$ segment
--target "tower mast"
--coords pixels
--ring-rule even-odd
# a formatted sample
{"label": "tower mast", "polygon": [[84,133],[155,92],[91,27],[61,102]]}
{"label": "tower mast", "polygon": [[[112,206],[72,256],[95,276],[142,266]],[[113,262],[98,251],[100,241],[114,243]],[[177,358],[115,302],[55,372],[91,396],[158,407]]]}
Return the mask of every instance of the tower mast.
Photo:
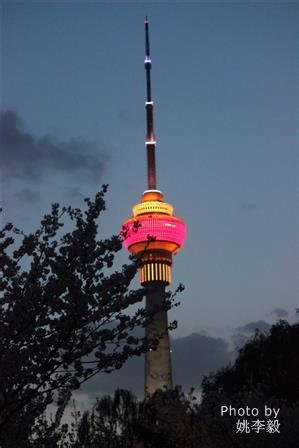
{"label": "tower mast", "polygon": [[146,74],[146,100],[145,104],[146,110],[146,140],[145,142],[147,150],[147,166],[148,188],[150,190],[156,190],[156,175],[155,152],[155,148],[156,144],[154,132],[153,119],[153,103],[151,95],[151,60],[150,56],[149,33],[149,21],[147,17],[145,19],[145,60],[144,62]]}
{"label": "tower mast", "polygon": [[[186,237],[186,226],[183,220],[173,215],[173,206],[165,202],[162,192],[156,189],[155,140],[153,125],[153,103],[151,95],[151,64],[149,38],[149,22],[146,16],[145,21],[145,54],[146,88],[146,140],[148,189],[142,194],[141,202],[133,207],[133,217],[124,221],[123,226],[126,230],[123,243],[127,249],[138,257],[140,261],[139,278],[141,285],[146,287],[146,299],[145,308],[152,317],[145,329],[145,336],[149,344],[159,338],[159,346],[150,348],[145,355],[145,395],[149,396],[159,389],[172,388],[172,376],[170,342],[169,338],[165,288],[171,281],[172,255],[178,253],[183,245]],[[136,229],[136,220],[138,224]]]}

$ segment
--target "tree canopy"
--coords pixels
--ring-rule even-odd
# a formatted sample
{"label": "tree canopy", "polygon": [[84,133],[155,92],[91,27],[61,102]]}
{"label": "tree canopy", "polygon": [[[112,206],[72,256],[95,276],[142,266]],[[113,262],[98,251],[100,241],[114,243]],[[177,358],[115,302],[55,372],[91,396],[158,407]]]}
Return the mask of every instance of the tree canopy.
{"label": "tree canopy", "polygon": [[281,321],[271,327],[269,332],[265,332],[257,331],[253,339],[242,347],[233,366],[229,366],[220,370],[216,374],[212,374],[204,379],[203,384],[203,397],[214,391],[223,392],[230,397],[239,392],[251,391],[255,387],[259,387],[262,393],[267,397],[273,397],[284,399],[291,404],[299,401],[299,390],[298,383],[299,361],[298,351],[299,335],[299,324],[290,325],[287,321]]}

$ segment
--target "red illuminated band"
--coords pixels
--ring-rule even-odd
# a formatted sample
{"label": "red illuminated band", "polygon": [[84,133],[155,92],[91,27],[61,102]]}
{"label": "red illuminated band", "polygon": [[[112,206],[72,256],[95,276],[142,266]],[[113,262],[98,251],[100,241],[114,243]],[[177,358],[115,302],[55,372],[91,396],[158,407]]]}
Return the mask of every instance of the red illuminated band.
{"label": "red illuminated band", "polygon": [[141,216],[136,219],[130,219],[124,224],[128,232],[126,237],[124,240],[124,244],[127,249],[134,244],[142,242],[148,242],[149,238],[154,238],[155,241],[165,241],[174,243],[180,247],[184,244],[186,237],[186,224],[181,220],[174,217],[143,217]]}

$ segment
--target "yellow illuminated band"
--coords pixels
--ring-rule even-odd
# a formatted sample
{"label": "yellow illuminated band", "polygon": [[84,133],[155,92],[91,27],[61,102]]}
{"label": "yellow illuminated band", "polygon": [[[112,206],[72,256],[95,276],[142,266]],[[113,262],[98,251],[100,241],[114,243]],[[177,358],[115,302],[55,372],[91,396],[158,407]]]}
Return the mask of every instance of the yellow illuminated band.
{"label": "yellow illuminated band", "polygon": [[138,204],[133,207],[133,213],[134,217],[147,213],[162,213],[171,216],[173,215],[173,207],[172,205],[165,202],[155,201],[147,201],[142,203]]}

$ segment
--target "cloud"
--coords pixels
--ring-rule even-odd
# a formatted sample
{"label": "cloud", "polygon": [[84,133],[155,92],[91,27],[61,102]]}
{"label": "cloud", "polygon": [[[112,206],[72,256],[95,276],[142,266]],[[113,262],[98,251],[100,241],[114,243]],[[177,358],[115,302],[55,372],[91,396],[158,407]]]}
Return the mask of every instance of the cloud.
{"label": "cloud", "polygon": [[41,196],[39,192],[36,192],[29,189],[27,188],[25,188],[21,190],[14,194],[14,196],[18,201],[22,202],[39,203],[41,200]]}
{"label": "cloud", "polygon": [[[226,366],[236,358],[239,350],[253,335],[256,329],[263,331],[268,331],[272,325],[264,320],[260,320],[251,322],[235,329],[225,337],[220,337],[209,334],[203,331],[179,338],[171,339],[173,377],[174,383],[182,386],[184,391],[188,391],[191,387],[195,387],[196,391],[200,392],[201,382],[204,376],[216,371]],[[112,394],[116,388],[121,388],[130,390],[137,396],[142,397],[144,392],[144,356],[131,358],[121,369],[108,374],[102,373],[83,384],[81,391],[90,399],[94,399],[105,394]],[[139,338],[144,334],[142,329],[136,329],[133,334]]]}
{"label": "cloud", "polygon": [[[201,382],[203,377],[224,367],[235,360],[238,354],[239,349],[245,345],[253,335],[256,329],[263,331],[269,330],[272,325],[263,320],[254,321],[239,327],[225,337],[214,336],[204,331],[197,333],[193,333],[185,337],[171,339],[172,357],[172,365],[174,384],[181,385],[186,392],[192,387],[195,387],[195,392],[200,394]],[[144,391],[144,356],[131,358],[121,369],[108,374],[102,373],[83,384],[80,390],[87,400],[92,400],[105,394],[113,394],[116,388],[120,388],[130,390],[139,397],[143,397]],[[133,334],[139,338],[144,334],[142,329],[136,329]]]}
{"label": "cloud", "polygon": [[50,174],[72,175],[77,177],[82,178],[86,181],[98,182],[102,175],[106,165],[108,157],[106,152],[98,148],[96,143],[80,137],[70,139],[66,141],[58,141],[54,136],[48,135],[39,138],[25,128],[23,121],[16,112],[10,110],[5,112],[1,112],[0,121],[4,144],[4,158],[7,175],[17,179],[38,183]]}
{"label": "cloud", "polygon": [[223,339],[196,333],[190,335],[183,338],[178,338],[173,341],[173,354],[174,374],[175,383],[183,385],[185,389],[193,386],[197,388],[199,387],[203,376],[228,364],[230,360],[231,355],[228,349],[228,343]]}
{"label": "cloud", "polygon": [[[186,390],[193,386],[199,389],[203,376],[228,364],[231,359],[231,354],[228,348],[228,344],[223,338],[216,338],[196,333],[184,337],[171,340],[172,354],[172,362],[174,378],[174,383],[181,385]],[[111,393],[118,387],[131,390],[139,396],[143,396],[144,378],[144,356],[131,358],[120,370],[109,374],[100,374],[83,385],[82,390],[90,396],[96,397],[106,393]]]}
{"label": "cloud", "polygon": [[276,308],[276,310],[275,308],[271,314],[273,314],[278,318],[284,318],[288,317],[288,311],[287,311],[284,309],[280,308]]}
{"label": "cloud", "polygon": [[260,330],[261,331],[268,331],[271,327],[272,325],[268,323],[263,320],[261,320],[257,321],[251,322],[243,326],[237,328],[238,331],[248,333],[254,333],[256,329]]}

